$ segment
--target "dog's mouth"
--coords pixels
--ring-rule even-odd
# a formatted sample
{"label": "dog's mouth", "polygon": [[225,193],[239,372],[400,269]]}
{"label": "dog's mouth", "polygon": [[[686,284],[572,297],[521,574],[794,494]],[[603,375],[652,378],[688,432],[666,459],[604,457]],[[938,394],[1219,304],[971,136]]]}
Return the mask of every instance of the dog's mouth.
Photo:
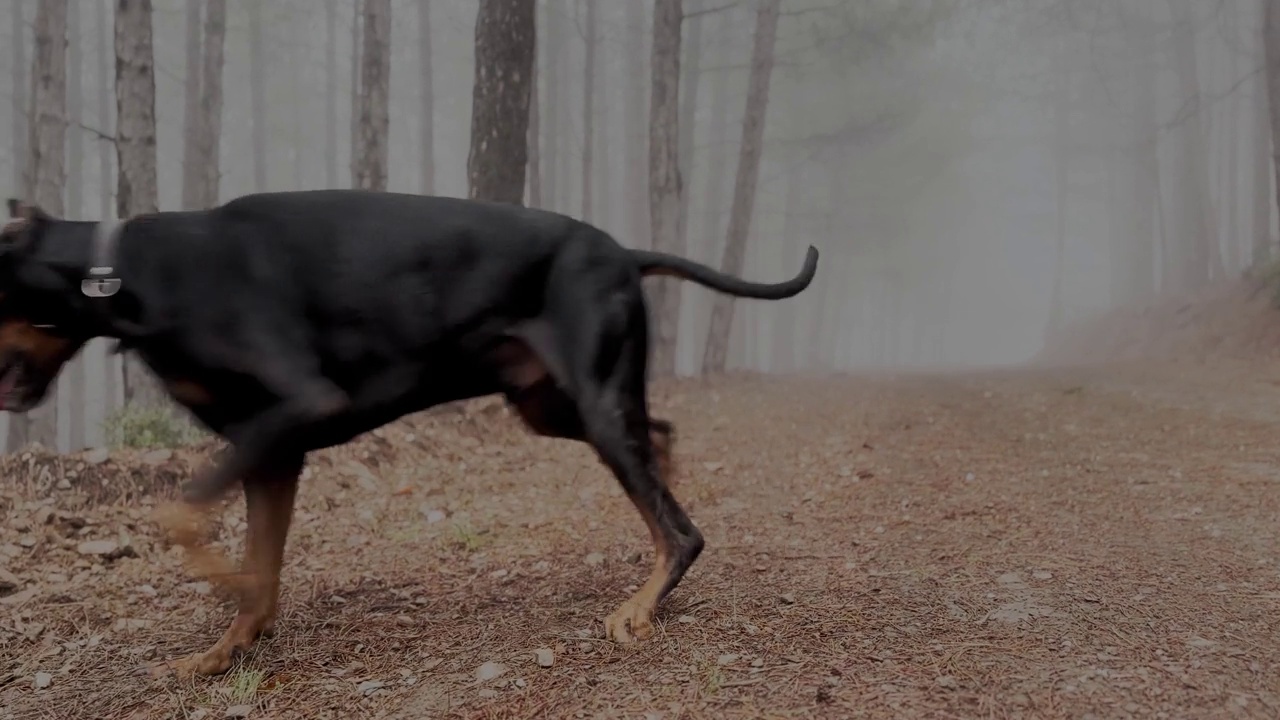
{"label": "dog's mouth", "polygon": [[31,374],[27,361],[20,355],[16,354],[11,356],[0,364],[0,411],[19,412],[24,412],[32,405],[34,385],[30,382]]}

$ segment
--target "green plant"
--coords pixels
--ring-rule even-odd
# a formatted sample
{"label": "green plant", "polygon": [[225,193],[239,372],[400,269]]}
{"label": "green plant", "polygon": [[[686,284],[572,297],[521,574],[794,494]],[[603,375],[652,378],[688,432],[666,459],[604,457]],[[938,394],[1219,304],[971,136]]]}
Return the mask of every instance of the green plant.
{"label": "green plant", "polygon": [[204,433],[188,419],[169,407],[154,406],[127,405],[112,413],[104,420],[103,425],[109,445],[115,448],[135,448],[142,449],[171,448],[194,444],[204,439]]}

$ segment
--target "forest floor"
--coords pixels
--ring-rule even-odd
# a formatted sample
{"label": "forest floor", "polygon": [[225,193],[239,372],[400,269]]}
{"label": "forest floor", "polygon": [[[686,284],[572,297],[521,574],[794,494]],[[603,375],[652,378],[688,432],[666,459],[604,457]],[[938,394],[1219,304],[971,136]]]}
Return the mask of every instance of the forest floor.
{"label": "forest floor", "polygon": [[[206,648],[230,622],[231,604],[183,573],[179,552],[160,544],[146,510],[188,471],[197,454],[15,456],[0,471],[0,718],[738,718],[1193,718],[1280,717],[1280,465],[1280,365],[1227,361],[1210,368],[1149,363],[1079,369],[805,378],[735,377],[655,386],[655,414],[678,425],[679,496],[709,542],[701,558],[661,608],[657,636],[633,647],[603,642],[600,621],[646,576],[652,551],[641,519],[586,447],[529,436],[494,402],[406,420],[311,460],[289,546],[278,630],[223,676],[180,682],[137,675],[146,664]],[[220,542],[237,552],[244,533],[242,501],[228,506]]]}

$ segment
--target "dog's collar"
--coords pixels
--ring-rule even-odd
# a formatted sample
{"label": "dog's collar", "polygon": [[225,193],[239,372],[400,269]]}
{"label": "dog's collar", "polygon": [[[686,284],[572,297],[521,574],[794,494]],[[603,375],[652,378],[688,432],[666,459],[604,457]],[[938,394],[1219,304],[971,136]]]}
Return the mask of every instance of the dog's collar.
{"label": "dog's collar", "polygon": [[125,223],[120,220],[104,220],[96,224],[93,235],[92,254],[92,264],[88,271],[88,277],[82,279],[81,288],[84,295],[93,298],[106,298],[114,295],[120,290],[121,282],[112,265],[120,231]]}

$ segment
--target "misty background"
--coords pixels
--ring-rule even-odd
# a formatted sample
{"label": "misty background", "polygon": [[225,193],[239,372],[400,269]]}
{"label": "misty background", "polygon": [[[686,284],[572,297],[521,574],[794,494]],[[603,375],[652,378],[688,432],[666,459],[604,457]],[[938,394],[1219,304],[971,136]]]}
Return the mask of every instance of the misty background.
{"label": "misty background", "polygon": [[[684,0],[679,40],[679,167],[685,256],[722,268],[740,166],[753,65],[768,81],[757,183],[738,225],[746,228],[742,276],[772,282],[794,276],[810,243],[822,251],[815,283],[797,298],[775,303],[736,302],[728,339],[726,368],[766,372],[821,372],[892,368],[943,369],[1025,363],[1066,323],[1117,307],[1190,291],[1271,263],[1276,216],[1261,0]],[[57,0],[4,0],[0,84],[10,112],[0,112],[0,177],[10,179],[8,194],[48,202],[56,194],[65,218],[95,219],[120,213],[118,136],[130,95],[116,88],[117,68],[145,14],[154,52],[155,202],[160,210],[212,205],[250,192],[354,186],[358,163],[358,96],[366,6],[359,0],[70,0],[66,8],[65,163],[61,182],[32,180],[34,137],[38,6]],[[537,0],[535,71],[525,202],[590,221],[631,247],[651,247],[650,98],[663,79],[652,72],[655,37],[667,42],[648,0]],[[467,197],[476,50],[477,0],[382,0],[389,18],[385,189]],[[3,420],[11,450],[32,439],[68,451],[112,442],[110,427],[129,397],[121,360],[97,340],[63,371],[52,420]],[[703,373],[714,295],[688,284],[680,292],[674,366],[679,376]],[[214,162],[187,162],[193,118],[211,111],[201,85],[211,69],[221,80]],[[213,5],[226,8],[221,63],[204,48]],[[777,13],[776,38],[767,59],[756,53],[759,20],[770,4]],[[118,7],[136,15],[122,36]],[[200,173],[217,179],[201,197]]]}

